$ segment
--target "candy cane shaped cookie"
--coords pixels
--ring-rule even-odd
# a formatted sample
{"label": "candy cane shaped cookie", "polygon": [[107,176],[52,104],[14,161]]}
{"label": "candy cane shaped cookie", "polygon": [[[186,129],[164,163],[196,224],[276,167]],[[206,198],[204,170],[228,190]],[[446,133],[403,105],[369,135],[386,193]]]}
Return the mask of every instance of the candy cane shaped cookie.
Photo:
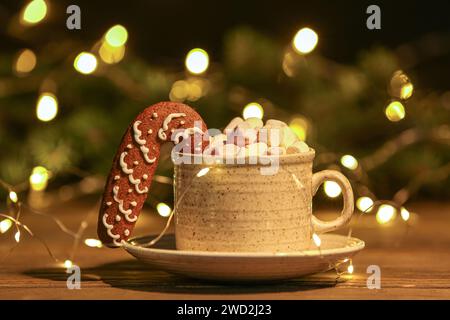
{"label": "candy cane shaped cookie", "polygon": [[179,137],[172,139],[172,134],[182,133],[183,138],[187,138],[191,134],[197,134],[201,132],[206,132],[207,128],[200,115],[187,105],[173,102],[161,102],[147,108],[136,117],[129,126],[124,135],[122,141],[114,158],[112,168],[107,180],[100,208],[98,223],[98,236],[103,243],[110,247],[117,247],[121,245],[121,241],[129,239],[151,186],[152,179],[158,163],[161,145],[172,140],[181,141]]}

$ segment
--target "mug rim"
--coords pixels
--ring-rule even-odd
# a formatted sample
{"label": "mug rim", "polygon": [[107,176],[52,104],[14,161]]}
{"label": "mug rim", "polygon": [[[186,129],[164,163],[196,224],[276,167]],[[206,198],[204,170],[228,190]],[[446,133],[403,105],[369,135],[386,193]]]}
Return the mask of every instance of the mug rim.
{"label": "mug rim", "polygon": [[[269,160],[277,157],[280,164],[299,163],[305,163],[312,162],[315,156],[315,150],[309,146],[309,152],[304,152],[291,154],[279,155],[266,155],[258,156],[257,159],[262,159]],[[179,153],[177,154],[190,157],[193,159],[209,159],[213,162],[205,162],[195,163],[195,161],[189,164],[183,163],[178,164],[174,164],[175,166],[186,165],[203,165],[210,166],[214,165],[219,166],[265,166],[259,162],[255,163],[249,163],[246,161],[244,164],[234,163],[229,164],[225,162],[217,163],[215,160],[216,156],[199,154],[185,154]],[[235,160],[244,158],[248,160],[249,156],[241,157],[232,158]],[[171,158],[173,162],[173,154]]]}

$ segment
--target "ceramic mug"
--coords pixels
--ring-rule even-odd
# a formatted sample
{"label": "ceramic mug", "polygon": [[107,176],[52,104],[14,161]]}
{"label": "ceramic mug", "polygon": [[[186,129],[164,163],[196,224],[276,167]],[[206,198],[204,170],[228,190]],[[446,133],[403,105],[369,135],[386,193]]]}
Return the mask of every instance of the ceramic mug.
{"label": "ceramic mug", "polygon": [[[175,233],[177,250],[233,252],[291,252],[311,248],[311,239],[313,231],[318,234],[335,230],[347,224],[353,214],[354,200],[352,189],[348,179],[338,171],[324,170],[313,174],[312,170],[315,152],[312,148],[310,152],[279,156],[279,168],[275,175],[262,175],[260,171],[262,164],[176,164],[174,189],[177,208],[175,214]],[[312,198],[322,183],[328,180],[334,181],[341,187],[344,203],[341,215],[333,221],[321,221],[312,214]],[[199,173],[203,168],[207,173],[199,177]]]}

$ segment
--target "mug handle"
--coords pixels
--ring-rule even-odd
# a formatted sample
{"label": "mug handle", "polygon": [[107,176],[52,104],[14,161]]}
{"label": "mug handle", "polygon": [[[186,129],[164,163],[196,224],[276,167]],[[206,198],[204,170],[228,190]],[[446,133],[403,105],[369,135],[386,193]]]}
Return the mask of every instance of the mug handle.
{"label": "mug handle", "polygon": [[312,215],[312,222],[315,232],[319,233],[323,233],[335,230],[347,224],[351,218],[354,210],[354,197],[351,185],[348,179],[341,173],[337,171],[333,170],[324,170],[313,174],[312,181],[312,193],[314,197],[320,185],[324,182],[328,180],[336,182],[341,188],[343,196],[343,208],[340,216],[332,221],[323,221],[319,219]]}

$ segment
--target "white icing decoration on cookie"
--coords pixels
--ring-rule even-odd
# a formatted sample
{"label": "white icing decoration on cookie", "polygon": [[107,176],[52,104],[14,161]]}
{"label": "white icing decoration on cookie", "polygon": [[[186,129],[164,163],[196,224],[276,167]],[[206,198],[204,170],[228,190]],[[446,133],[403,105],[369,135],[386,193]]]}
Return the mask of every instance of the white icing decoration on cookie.
{"label": "white icing decoration on cookie", "polygon": [[153,118],[157,118],[158,116],[158,115],[155,111],[152,115]]}
{"label": "white icing decoration on cookie", "polygon": [[124,230],[124,235],[127,236],[131,235],[130,234],[130,231],[127,229]]}
{"label": "white icing decoration on cookie", "polygon": [[158,137],[162,140],[167,140],[167,136],[165,132],[167,129],[168,131],[168,124],[175,118],[181,117],[185,117],[187,115],[183,113],[172,113],[167,116],[163,122],[163,124],[162,128],[159,129],[158,133]]}
{"label": "white icing decoration on cookie", "polygon": [[114,178],[114,180],[119,180],[120,178],[119,174],[118,176],[117,174]]}
{"label": "white icing decoration on cookie", "polygon": [[128,149],[132,149],[132,145],[130,144],[128,144],[127,147]]}
{"label": "white icing decoration on cookie", "polygon": [[136,121],[133,125],[134,134],[134,138],[137,143],[141,145],[142,145],[146,144],[146,140],[140,138],[142,133],[141,130],[138,129],[138,126],[143,122],[139,121]]}
{"label": "white icing decoration on cookie", "polygon": [[133,163],[134,165],[138,165],[140,163],[138,161],[134,161]]}
{"label": "white icing decoration on cookie", "polygon": [[130,203],[132,207],[133,205],[133,207],[137,206],[137,202],[135,201],[134,201]]}
{"label": "white icing decoration on cookie", "polygon": [[139,187],[139,185],[135,185],[135,187],[136,191],[140,194],[143,194],[148,192],[148,188],[146,186],[145,188],[141,190]]}
{"label": "white icing decoration on cookie", "polygon": [[128,153],[123,151],[120,157],[120,161],[119,162],[123,172],[126,174],[131,174],[133,173],[133,169],[128,169],[128,167],[124,160],[125,156],[127,156]]}
{"label": "white icing decoration on cookie", "polygon": [[130,189],[132,188],[128,189],[128,193],[132,193],[132,189]]}
{"label": "white icing decoration on cookie", "polygon": [[115,219],[117,222],[121,221],[121,217],[118,215],[116,215]]}
{"label": "white icing decoration on cookie", "polygon": [[113,225],[108,223],[106,219],[107,219],[108,214],[104,214],[102,218],[103,225],[104,225],[107,231],[108,236],[110,236],[113,240],[114,245],[119,246],[121,245],[120,242],[116,242],[118,241],[116,240],[120,238],[120,235],[112,233]]}
{"label": "white icing decoration on cookie", "polygon": [[144,174],[142,178],[145,180],[148,179],[148,175],[146,174]]}
{"label": "white icing decoration on cookie", "polygon": [[148,131],[148,134],[152,134],[153,132],[152,128],[151,130],[150,128]]}
{"label": "white icing decoration on cookie", "polygon": [[141,180],[139,179],[135,179],[131,173],[128,177],[129,177],[129,181],[134,185],[136,192],[140,193],[138,194],[143,194],[148,192],[148,188],[146,186],[145,188],[141,190],[139,187],[139,185],[141,182]]}
{"label": "white icing decoration on cookie", "polygon": [[125,215],[125,219],[130,222],[134,222],[137,220],[137,216],[136,215],[132,218],[130,218],[131,213],[132,215],[132,209],[124,210],[123,205],[123,200],[118,199],[119,188],[118,186],[114,186],[113,191],[113,197],[115,201],[119,204],[119,211]]}
{"label": "white icing decoration on cookie", "polygon": [[140,149],[142,151],[145,161],[151,164],[155,162],[156,161],[156,157],[150,158],[149,159],[148,152],[149,154],[149,149],[145,146],[141,146]]}
{"label": "white icing decoration on cookie", "polygon": [[205,134],[204,133],[200,128],[196,127],[191,127],[193,128],[188,128],[183,131],[184,132],[179,132],[174,136],[173,140],[175,144],[177,144],[181,142],[180,138],[183,137],[183,139],[187,139],[189,136],[190,135],[197,133],[201,134]]}
{"label": "white icing decoration on cookie", "polygon": [[108,206],[111,206],[112,204],[112,202],[106,202],[107,207]]}

